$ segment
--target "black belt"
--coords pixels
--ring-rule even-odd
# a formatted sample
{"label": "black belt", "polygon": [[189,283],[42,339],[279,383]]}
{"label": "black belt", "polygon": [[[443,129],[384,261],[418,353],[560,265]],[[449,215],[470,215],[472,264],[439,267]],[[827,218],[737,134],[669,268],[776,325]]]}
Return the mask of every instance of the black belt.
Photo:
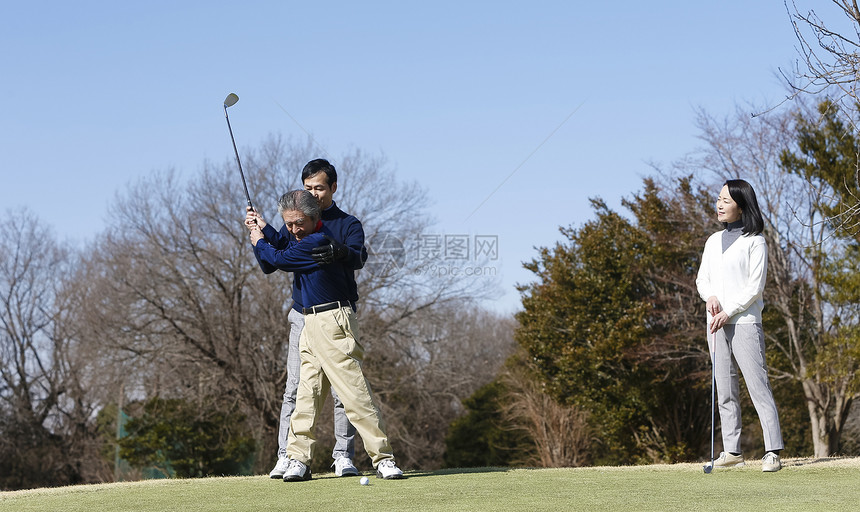
{"label": "black belt", "polygon": [[302,308],[302,313],[306,315],[311,314],[324,312],[345,307],[349,307],[355,309],[350,301],[343,302],[339,301],[334,302],[327,303],[307,308]]}

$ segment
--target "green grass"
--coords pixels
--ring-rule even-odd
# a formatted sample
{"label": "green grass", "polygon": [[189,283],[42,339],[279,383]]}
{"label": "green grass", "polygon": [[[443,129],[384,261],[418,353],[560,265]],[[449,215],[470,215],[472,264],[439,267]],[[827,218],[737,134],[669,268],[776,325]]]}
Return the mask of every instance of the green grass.
{"label": "green grass", "polygon": [[0,493],[0,511],[80,511],[84,512],[139,511],[290,511],[345,510],[451,511],[570,510],[606,511],[647,510],[756,510],[855,510],[860,500],[860,459],[794,459],[779,473],[763,474],[755,461],[744,468],[717,471],[707,476],[699,464],[563,469],[509,469],[487,468],[407,473],[407,480],[385,481],[372,477],[369,486],[361,486],[357,478],[336,478],[329,474],[317,476],[310,482],[286,483],[263,476],[150,481],[65,487]]}

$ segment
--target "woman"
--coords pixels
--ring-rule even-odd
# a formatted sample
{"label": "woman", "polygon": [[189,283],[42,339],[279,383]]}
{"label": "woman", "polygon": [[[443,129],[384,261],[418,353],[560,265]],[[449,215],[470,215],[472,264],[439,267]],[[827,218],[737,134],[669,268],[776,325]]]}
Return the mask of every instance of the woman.
{"label": "woman", "polygon": [[764,356],[764,337],[762,327],[763,292],[767,270],[767,247],[762,232],[764,224],[754,190],[745,180],[727,180],[717,199],[717,217],[725,229],[710,236],[706,242],[696,282],[699,294],[706,302],[709,347],[712,354],[722,431],[723,451],[714,463],[715,468],[739,467],[745,465],[740,445],[741,424],[738,368],[742,373],[762,426],[766,453],[762,461],[763,472],[774,472],[781,469],[780,452],[784,447],[777,413]]}

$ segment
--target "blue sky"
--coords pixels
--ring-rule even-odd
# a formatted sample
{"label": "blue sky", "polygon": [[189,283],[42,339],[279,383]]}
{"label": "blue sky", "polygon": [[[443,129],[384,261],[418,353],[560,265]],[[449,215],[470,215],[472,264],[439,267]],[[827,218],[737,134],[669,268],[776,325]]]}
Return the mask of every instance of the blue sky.
{"label": "blue sky", "polygon": [[521,263],[536,256],[533,247],[552,245],[559,239],[558,226],[579,225],[592,217],[588,198],[603,197],[611,206],[638,190],[651,162],[668,165],[698,147],[693,113],[699,106],[716,115],[730,114],[738,103],[776,104],[786,95],[776,68],[790,69],[797,58],[794,35],[782,1],[531,2],[296,2],[292,1],[174,2],[45,1],[7,3],[0,25],[2,179],[0,209],[28,208],[63,239],[88,242],[103,229],[107,205],[126,184],[151,172],[173,167],[189,176],[207,160],[220,162],[233,157],[221,104],[228,91],[242,98],[230,114],[240,147],[254,147],[271,134],[306,137],[281,106],[333,156],[356,148],[386,155],[400,179],[420,181],[431,196],[437,234],[498,235],[499,259],[491,263],[501,288],[494,306],[509,312],[519,305],[514,283],[531,280]]}

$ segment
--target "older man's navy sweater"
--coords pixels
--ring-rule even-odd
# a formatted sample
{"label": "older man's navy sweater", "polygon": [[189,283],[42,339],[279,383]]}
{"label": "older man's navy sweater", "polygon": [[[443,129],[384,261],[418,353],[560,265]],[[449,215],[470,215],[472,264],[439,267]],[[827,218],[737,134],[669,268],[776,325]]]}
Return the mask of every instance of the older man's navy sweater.
{"label": "older man's navy sweater", "polygon": [[324,235],[334,238],[334,234],[324,224],[320,229],[298,241],[290,239],[284,247],[279,249],[264,239],[258,241],[254,248],[254,252],[263,270],[270,269],[268,273],[278,270],[294,272],[293,301],[306,308],[335,301],[355,303],[352,293],[355,288],[354,271],[345,264],[339,263],[320,265],[312,258],[312,250],[316,247],[330,243]]}
{"label": "older man's navy sweater", "polygon": [[[349,254],[345,262],[339,262],[349,268],[349,290],[348,299],[354,303],[358,301],[358,294],[354,271],[362,268],[368,256],[364,243],[365,239],[363,228],[360,221],[355,217],[344,212],[333,202],[331,206],[321,213],[321,218],[331,237],[348,248]],[[281,250],[286,248],[290,242],[295,240],[284,225],[279,232],[273,228],[270,223],[262,230],[266,240],[275,248]],[[293,308],[300,312],[305,305],[302,301],[302,294],[299,288],[299,280],[294,278],[292,288]],[[262,270],[267,274],[271,273],[278,269],[261,260],[255,248],[255,254]],[[318,245],[326,245],[322,243]]]}

